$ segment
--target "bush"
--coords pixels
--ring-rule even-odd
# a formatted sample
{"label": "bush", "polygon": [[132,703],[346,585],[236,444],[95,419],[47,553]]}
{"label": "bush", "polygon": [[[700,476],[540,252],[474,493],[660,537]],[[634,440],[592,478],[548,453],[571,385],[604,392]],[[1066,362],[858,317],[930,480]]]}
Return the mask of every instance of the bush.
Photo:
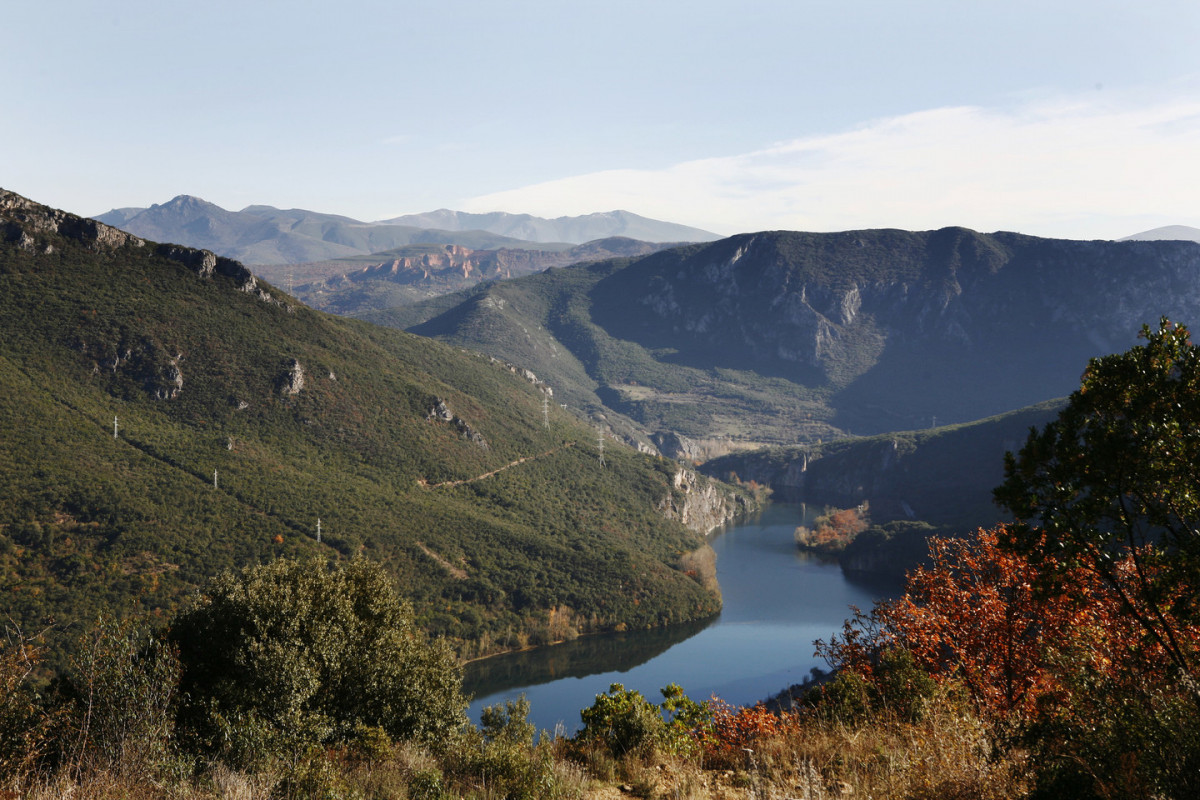
{"label": "bush", "polygon": [[902,647],[888,647],[882,651],[873,677],[879,704],[904,720],[914,722],[919,720],[925,714],[928,704],[937,690],[937,685],[930,674],[917,665],[911,651]]}
{"label": "bush", "polygon": [[218,577],[193,609],[180,617],[171,633],[179,648],[188,703],[183,716],[194,744],[240,763],[255,763],[278,756],[295,757],[311,746],[353,742],[362,731],[378,729],[394,740],[410,740],[436,747],[465,722],[460,669],[450,650],[440,642],[430,643],[414,626],[411,614],[380,565],[358,559],[343,567],[330,568],[320,561],[283,560]]}
{"label": "bush", "polygon": [[463,789],[477,790],[482,797],[505,798],[509,800],[550,800],[581,795],[581,786],[577,775],[573,775],[560,758],[561,746],[544,733],[535,744],[536,729],[527,719],[529,703],[522,698],[482,709],[480,729],[466,727],[444,755],[443,762],[452,788],[467,796],[478,796]]}
{"label": "bush", "polygon": [[36,702],[36,696],[28,681],[39,663],[43,648],[40,641],[34,641],[27,637],[13,624],[6,628],[6,638],[0,645],[0,781],[18,777],[29,768],[45,744],[46,720]]}
{"label": "bush", "polygon": [[173,745],[175,704],[179,686],[179,662],[173,649],[158,636],[130,621],[118,621],[102,617],[80,637],[66,675],[58,683],[59,700],[65,704],[58,741],[61,759],[76,772],[105,772],[122,777],[160,776],[177,763]]}
{"label": "bush", "polygon": [[580,712],[584,727],[577,736],[577,741],[584,743],[600,743],[616,758],[632,753],[639,754],[648,754],[654,749],[666,726],[660,708],[646,700],[640,692],[624,689],[623,684],[613,683],[608,693],[597,695],[594,705]]}

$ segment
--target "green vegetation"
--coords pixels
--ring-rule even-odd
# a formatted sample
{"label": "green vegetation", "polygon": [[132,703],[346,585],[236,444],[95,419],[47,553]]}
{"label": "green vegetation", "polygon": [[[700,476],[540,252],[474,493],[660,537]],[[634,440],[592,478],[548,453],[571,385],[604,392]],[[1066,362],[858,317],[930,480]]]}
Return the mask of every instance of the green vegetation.
{"label": "green vegetation", "polygon": [[[139,609],[162,621],[190,592],[221,571],[289,556],[339,561],[361,554],[381,563],[398,580],[422,627],[452,639],[467,656],[549,640],[551,619],[569,615],[578,632],[652,626],[705,617],[719,609],[719,600],[677,568],[681,556],[703,544],[699,535],[663,518],[655,508],[671,491],[674,466],[613,444],[600,468],[595,433],[553,404],[545,427],[541,388],[483,357],[396,331],[310,311],[261,284],[252,291],[230,261],[205,278],[163,247],[103,243],[73,231],[88,223],[35,206],[7,218],[0,239],[0,428],[0,581],[7,613],[27,630],[53,619],[51,663],[61,666],[71,623],[91,620],[99,609],[120,616]],[[450,423],[429,417],[441,400],[454,416]],[[303,372],[304,388],[288,393],[296,363]]]}
{"label": "green vegetation", "polygon": [[[1056,420],[1039,432],[1033,431],[1018,456],[1006,455],[1004,484],[996,491],[997,500],[1025,523],[1011,528],[1010,547],[1033,558],[1051,558],[1060,571],[1080,565],[1118,593],[1123,608],[1162,651],[1200,708],[1200,653],[1182,628],[1200,623],[1200,487],[1195,470],[1200,451],[1200,348],[1192,344],[1188,329],[1163,319],[1157,332],[1143,327],[1144,344],[1124,353],[1091,360],[1080,385]],[[1117,559],[1126,554],[1131,565]]]}
{"label": "green vegetation", "polygon": [[218,577],[208,588],[203,599],[175,621],[170,630],[183,667],[180,687],[185,699],[181,714],[199,745],[241,765],[255,766],[260,752],[293,751],[356,740],[375,730],[393,740],[409,740],[436,746],[463,724],[465,701],[460,694],[461,677],[455,656],[442,642],[427,643],[383,569],[376,563],[356,558],[337,570],[328,570],[321,561],[278,561]]}
{"label": "green vegetation", "polygon": [[[687,245],[640,260],[613,259],[487,285],[410,306],[363,314],[364,319],[453,343],[528,367],[554,387],[557,399],[593,415],[600,415],[629,435],[640,437],[647,431],[671,430],[693,438],[714,440],[712,449],[722,451],[732,439],[740,446],[792,442],[799,438],[829,438],[839,432],[828,423],[832,413],[825,403],[829,392],[743,369],[684,363],[677,359],[677,348],[657,348],[639,339],[617,335],[596,320],[601,285],[643,261],[676,263],[699,248]],[[619,301],[622,308],[633,313],[626,298]]]}
{"label": "green vegetation", "polygon": [[[912,798],[1193,798],[1200,792],[1200,744],[1194,663],[1200,644],[1191,538],[1197,513],[1189,434],[1199,401],[1200,351],[1180,328],[1165,324],[1141,348],[1090,363],[1081,391],[1009,464],[1001,498],[1014,498],[1022,522],[962,538],[930,540],[930,565],[909,575],[903,594],[847,621],[841,636],[816,646],[837,672],[829,682],[791,700],[791,709],[733,708],[715,699],[697,703],[672,684],[658,705],[616,683],[580,714],[585,728],[572,739],[535,738],[523,700],[487,709],[480,730],[462,726],[456,676],[399,686],[397,672],[432,677],[449,653],[425,648],[380,568],[359,560],[329,572],[311,564],[280,562],[220,578],[171,628],[183,645],[178,654],[134,628],[102,624],[90,632],[56,691],[32,694],[30,641],[13,630],[1,656],[0,743],[3,787],[30,796],[212,797],[237,791],[292,797],[605,797],[620,789],[637,797],[858,796]],[[216,746],[189,727],[235,708],[250,709],[227,733],[256,742],[251,760]]]}

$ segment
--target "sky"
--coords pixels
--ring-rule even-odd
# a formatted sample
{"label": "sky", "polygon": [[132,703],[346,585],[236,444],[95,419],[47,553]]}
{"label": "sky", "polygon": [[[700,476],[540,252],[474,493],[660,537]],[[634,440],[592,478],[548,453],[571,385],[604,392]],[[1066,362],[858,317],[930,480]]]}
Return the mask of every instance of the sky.
{"label": "sky", "polygon": [[1163,225],[1200,226],[1200,4],[1192,0],[869,0],[688,0],[489,0],[278,2],[271,0],[43,0],[7,3],[0,38],[5,64],[0,103],[0,187],[85,216],[192,194],[231,210],[260,203],[375,220],[441,208],[562,216],[620,209],[726,234],[767,229],[826,231],[881,227],[927,230],[952,225],[1066,238],[1116,238]]}

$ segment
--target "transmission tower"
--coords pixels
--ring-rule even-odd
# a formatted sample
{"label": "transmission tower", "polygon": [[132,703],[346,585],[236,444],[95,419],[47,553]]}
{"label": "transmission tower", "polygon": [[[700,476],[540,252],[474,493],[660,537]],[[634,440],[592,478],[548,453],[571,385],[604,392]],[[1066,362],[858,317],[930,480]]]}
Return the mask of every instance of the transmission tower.
{"label": "transmission tower", "polygon": [[113,428],[113,438],[115,439],[119,438],[118,433],[119,430],[118,425],[118,418],[114,415]]}
{"label": "transmission tower", "polygon": [[549,427],[548,411],[549,405],[548,396],[544,394],[543,397],[543,414],[544,426],[548,431]]}
{"label": "transmission tower", "polygon": [[601,467],[605,466],[604,450],[605,446],[603,429],[598,429],[598,440],[599,462]]}

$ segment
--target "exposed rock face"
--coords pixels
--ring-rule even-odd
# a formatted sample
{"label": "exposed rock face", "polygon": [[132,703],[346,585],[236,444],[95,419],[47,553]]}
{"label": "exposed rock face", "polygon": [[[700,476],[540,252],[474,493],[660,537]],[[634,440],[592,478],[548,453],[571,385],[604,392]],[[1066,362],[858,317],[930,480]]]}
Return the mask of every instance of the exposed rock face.
{"label": "exposed rock face", "polygon": [[435,421],[448,422],[452,422],[455,418],[453,413],[443,399],[438,399],[427,415],[427,419]]}
{"label": "exposed rock face", "polygon": [[146,244],[142,239],[94,220],[83,218],[38,204],[12,192],[0,188],[0,214],[13,221],[0,223],[0,232],[6,240],[16,242],[21,249],[52,252],[52,245],[37,242],[37,234],[57,234],[84,244],[96,250],[110,250],[125,246],[142,247]]}
{"label": "exposed rock face", "polygon": [[691,470],[679,469],[673,479],[673,491],[659,502],[658,508],[667,518],[677,520],[698,533],[706,534],[736,519],[740,516],[754,509],[755,505],[752,501]]}
{"label": "exposed rock face", "polygon": [[157,400],[175,400],[183,392],[184,378],[180,364],[183,360],[183,354],[165,346],[153,337],[145,336],[124,328],[115,342],[98,343],[78,342],[76,349],[93,360],[92,373],[131,381]]}
{"label": "exposed rock face", "polygon": [[285,396],[293,396],[298,394],[305,386],[305,374],[302,364],[297,360],[293,359],[290,366],[277,380],[277,387],[280,393]]}
{"label": "exposed rock face", "polygon": [[669,458],[691,462],[699,461],[704,459],[704,454],[699,446],[689,438],[671,431],[660,431],[653,434],[650,438],[661,454]]}
{"label": "exposed rock face", "polygon": [[466,421],[455,415],[445,401],[439,398],[428,413],[426,418],[431,421],[453,425],[458,431],[462,437],[472,442],[486,450],[489,446],[485,438],[471,427]]}
{"label": "exposed rock face", "polygon": [[645,255],[662,249],[665,245],[615,237],[596,241],[565,250],[529,250],[512,248],[473,249],[459,245],[411,245],[397,250],[395,256],[355,271],[332,276],[296,287],[295,293],[311,306],[340,313],[359,311],[372,303],[367,296],[373,286],[381,283],[400,284],[415,297],[433,296],[471,287],[481,282],[512,278],[578,263],[617,257]]}
{"label": "exposed rock face", "polygon": [[[0,237],[17,244],[23,251],[53,252],[53,243],[39,240],[38,234],[53,234],[65,237],[95,250],[113,250],[125,247],[145,248],[147,241],[124,231],[97,221],[40,205],[10,191],[0,189],[0,215],[8,220],[0,222]],[[234,260],[218,256],[211,252],[172,244],[156,244],[154,250],[155,254],[185,266],[203,279],[218,275],[233,279],[240,291],[256,295],[262,301],[278,303],[270,294],[258,286],[257,280],[245,266]]]}
{"label": "exposed rock face", "polygon": [[930,426],[932,418],[963,422],[1069,393],[1088,358],[1129,348],[1143,324],[1155,325],[1160,316],[1191,324],[1200,316],[1200,246],[1192,242],[1091,242],[1045,239],[1010,233],[981,234],[958,227],[928,232],[880,230],[825,234],[778,232],[739,235],[717,243],[648,256],[604,279],[590,294],[592,319],[610,335],[668,354],[672,363],[744,370],[834,392],[832,401],[843,414],[834,424],[858,433]]}
{"label": "exposed rock face", "polygon": [[182,391],[184,383],[182,372],[178,365],[183,355],[178,355],[168,361],[167,367],[162,375],[162,385],[155,389],[155,399],[176,399]]}

